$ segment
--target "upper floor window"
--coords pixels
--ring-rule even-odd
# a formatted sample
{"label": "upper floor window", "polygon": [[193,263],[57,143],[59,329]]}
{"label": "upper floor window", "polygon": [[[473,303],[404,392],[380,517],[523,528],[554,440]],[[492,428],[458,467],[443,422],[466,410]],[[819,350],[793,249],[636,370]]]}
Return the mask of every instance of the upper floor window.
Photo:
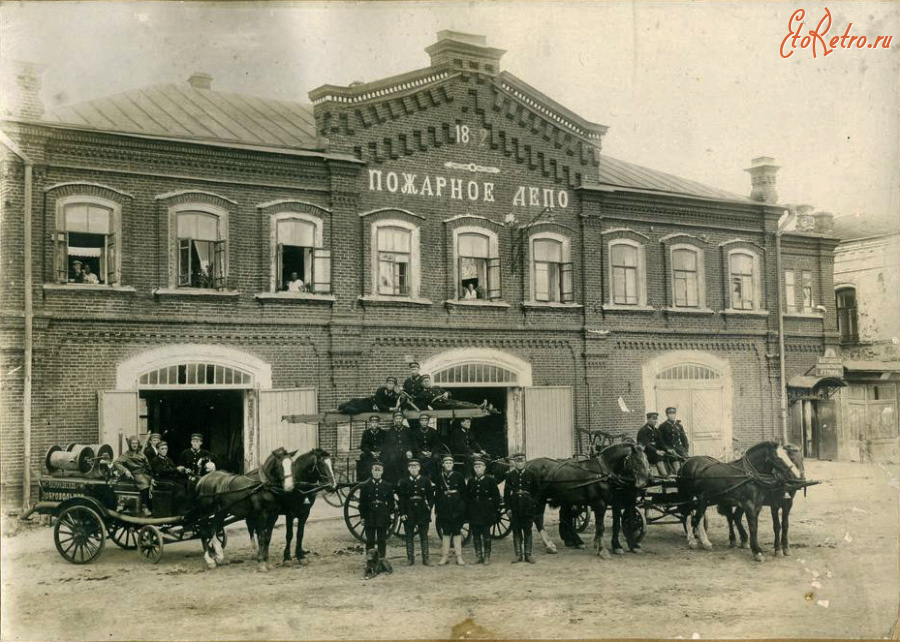
{"label": "upper floor window", "polygon": [[227,269],[227,241],[224,237],[220,217],[212,213],[201,211],[182,211],[177,214],[176,225],[176,235],[178,251],[177,263],[177,286],[182,287],[217,289],[225,289]]}
{"label": "upper floor window", "polygon": [[761,308],[760,301],[761,290],[758,257],[754,254],[747,250],[735,250],[729,253],[728,258],[730,293],[730,308],[736,310],[756,310]]}
{"label": "upper floor window", "polygon": [[812,272],[803,270],[801,273],[802,281],[803,311],[806,313],[812,312],[814,302],[813,295]]}
{"label": "upper floor window", "polygon": [[322,248],[321,222],[312,216],[293,214],[276,215],[275,226],[275,281],[273,285],[278,291],[297,292],[309,292],[327,294],[331,292],[331,251]]}
{"label": "upper floor window", "polygon": [[458,298],[462,300],[488,299],[493,300],[501,299],[501,284],[500,261],[498,254],[497,236],[486,231],[458,231],[456,239]]}
{"label": "upper floor window", "polygon": [[558,235],[546,234],[532,238],[532,266],[533,282],[532,295],[534,301],[569,303],[574,300],[573,281],[573,265],[571,261],[569,240]]}
{"label": "upper floor window", "polygon": [[836,303],[838,326],[842,342],[853,343],[859,340],[857,317],[857,301],[855,288],[841,288],[836,293]]}
{"label": "upper floor window", "polygon": [[786,270],[784,274],[785,290],[785,308],[787,313],[795,313],[797,310],[797,304],[796,285],[795,281],[796,277],[794,270]]}
{"label": "upper floor window", "polygon": [[611,302],[616,305],[645,305],[643,263],[643,249],[641,245],[633,241],[625,240],[619,240],[610,243],[610,276]]}
{"label": "upper floor window", "polygon": [[71,200],[62,204],[58,213],[55,238],[56,278],[58,282],[78,284],[114,284],[118,282],[119,263],[117,250],[116,211],[113,205],[94,201]]}
{"label": "upper floor window", "polygon": [[675,307],[699,308],[705,306],[705,292],[703,255],[700,249],[690,246],[677,246],[672,249],[671,255],[673,294],[673,302]]}
{"label": "upper floor window", "polygon": [[374,287],[375,294],[383,296],[418,297],[419,243],[419,228],[414,224],[400,220],[383,220],[373,224],[372,244]]}

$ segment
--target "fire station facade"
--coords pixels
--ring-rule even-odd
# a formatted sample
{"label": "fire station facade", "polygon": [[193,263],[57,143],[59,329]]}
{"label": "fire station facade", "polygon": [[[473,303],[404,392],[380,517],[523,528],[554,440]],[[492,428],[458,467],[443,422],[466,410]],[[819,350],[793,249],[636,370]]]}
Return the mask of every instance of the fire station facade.
{"label": "fire station facade", "polygon": [[[346,451],[357,447],[340,428],[281,422],[282,415],[331,410],[346,398],[370,394],[389,374],[403,379],[413,358],[456,398],[494,403],[504,414],[476,426],[493,454],[521,447],[531,456],[565,457],[586,447],[576,427],[634,434],[646,411],[677,405],[696,453],[722,457],[762,439],[782,439],[779,303],[776,232],[785,207],[776,205],[773,164],[765,158],[751,168],[753,196],[744,198],[602,155],[605,127],[586,121],[499,67],[501,54],[478,37],[442,31],[426,68],[372,83],[317,87],[304,105],[214,91],[209,76],[196,73],[187,84],[157,86],[44,113],[35,98],[40,78],[24,68],[6,111],[2,165],[2,469],[4,494],[21,494],[26,456],[35,476],[50,444],[120,442],[122,435],[160,431],[178,448],[197,430],[233,470],[252,466],[276,445]],[[781,268],[802,274],[803,304],[784,317],[785,377],[805,375],[839,338],[834,318],[814,308],[831,297],[833,238],[810,231],[781,237]]]}

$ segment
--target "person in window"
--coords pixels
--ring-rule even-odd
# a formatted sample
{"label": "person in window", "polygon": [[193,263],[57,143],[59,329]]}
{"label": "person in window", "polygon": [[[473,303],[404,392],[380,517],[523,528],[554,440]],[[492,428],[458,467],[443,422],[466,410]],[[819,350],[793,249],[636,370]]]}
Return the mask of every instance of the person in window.
{"label": "person in window", "polygon": [[70,280],[70,282],[75,283],[84,283],[84,273],[82,268],[83,264],[80,260],[75,260],[72,264],[72,270],[73,276]]}
{"label": "person in window", "polygon": [[87,284],[99,284],[99,279],[97,275],[93,273],[89,264],[85,264],[83,267],[83,282]]}
{"label": "person in window", "polygon": [[303,281],[299,277],[298,272],[292,272],[289,280],[286,285],[287,291],[297,293],[306,291],[306,287]]}
{"label": "person in window", "polygon": [[475,283],[469,282],[465,287],[463,294],[463,300],[475,300],[484,298],[482,288],[476,288]]}

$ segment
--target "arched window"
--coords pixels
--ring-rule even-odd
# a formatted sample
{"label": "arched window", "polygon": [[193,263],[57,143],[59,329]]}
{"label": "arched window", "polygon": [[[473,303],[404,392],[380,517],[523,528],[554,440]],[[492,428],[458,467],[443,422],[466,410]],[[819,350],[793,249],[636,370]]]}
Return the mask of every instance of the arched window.
{"label": "arched window", "polygon": [[227,269],[227,248],[219,216],[209,211],[193,210],[181,210],[176,217],[176,234],[178,253],[177,286],[210,289],[221,289],[225,288]]}
{"label": "arched window", "polygon": [[56,235],[56,280],[61,283],[86,284],[114,284],[119,282],[119,262],[117,242],[118,205],[103,199],[74,197],[60,200],[57,216]]}
{"label": "arched window", "polygon": [[841,341],[845,343],[855,343],[859,341],[858,325],[857,320],[857,301],[855,288],[851,287],[844,287],[836,290],[836,304],[838,327],[841,337]]}
{"label": "arched window", "polygon": [[609,246],[610,278],[610,296],[612,305],[641,306],[646,305],[646,287],[645,282],[643,246],[632,240],[620,239],[611,242]]}
{"label": "arched window", "polygon": [[378,296],[417,297],[419,278],[419,228],[414,224],[399,220],[383,220],[372,224],[372,250],[374,291]]}
{"label": "arched window", "polygon": [[327,294],[331,292],[331,252],[322,248],[322,224],[319,219],[310,215],[297,213],[281,213],[274,216],[275,237],[274,242],[274,276],[272,288],[279,291],[300,292],[309,292]]}
{"label": "arched window", "polygon": [[571,303],[574,299],[573,276],[573,265],[571,259],[570,239],[557,234],[545,233],[531,236],[532,275],[532,297],[535,302],[550,302]]}
{"label": "arched window", "polygon": [[695,246],[687,245],[677,245],[672,247],[671,256],[672,300],[674,307],[683,308],[706,308],[704,257],[703,251]]}
{"label": "arched window", "polygon": [[739,249],[728,252],[729,291],[730,295],[729,301],[731,310],[762,310],[761,291],[761,279],[758,255],[746,249]]}
{"label": "arched window", "polygon": [[457,263],[457,295],[459,299],[485,299],[496,300],[501,298],[501,274],[497,235],[491,232],[475,228],[462,228],[454,231]]}

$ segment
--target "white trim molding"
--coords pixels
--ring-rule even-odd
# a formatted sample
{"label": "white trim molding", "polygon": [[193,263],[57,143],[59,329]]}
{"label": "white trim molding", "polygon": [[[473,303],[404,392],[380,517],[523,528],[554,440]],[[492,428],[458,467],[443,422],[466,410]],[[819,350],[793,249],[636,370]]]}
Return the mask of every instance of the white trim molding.
{"label": "white trim molding", "polygon": [[[617,238],[609,241],[607,248],[608,298],[604,308],[632,308],[636,309],[649,307],[647,300],[646,257],[645,245],[626,238]],[[619,303],[615,301],[615,278],[613,260],[613,248],[618,245],[625,245],[635,249],[637,254],[637,304]]]}
{"label": "white trim molding", "polygon": [[380,295],[378,282],[379,266],[378,229],[385,227],[396,227],[404,229],[410,232],[409,294],[405,297],[400,296],[395,298],[406,298],[413,300],[419,299],[420,275],[420,229],[418,225],[399,219],[382,219],[371,224],[370,235],[370,267],[371,271],[370,288],[370,294],[366,295],[365,299],[388,299],[396,297]]}
{"label": "white trim molding", "polygon": [[482,348],[459,348],[446,351],[421,361],[420,371],[424,374],[432,375],[455,366],[480,364],[500,367],[516,374],[518,387],[532,387],[532,365],[528,362],[511,354],[494,349]]}
{"label": "white trim molding", "polygon": [[271,365],[257,357],[225,346],[201,344],[176,344],[141,352],[119,363],[116,370],[116,390],[137,390],[139,378],[144,373],[164,367],[177,365],[186,362],[195,361],[230,367],[248,372],[254,376],[253,388],[262,389],[272,389],[272,374]]}

